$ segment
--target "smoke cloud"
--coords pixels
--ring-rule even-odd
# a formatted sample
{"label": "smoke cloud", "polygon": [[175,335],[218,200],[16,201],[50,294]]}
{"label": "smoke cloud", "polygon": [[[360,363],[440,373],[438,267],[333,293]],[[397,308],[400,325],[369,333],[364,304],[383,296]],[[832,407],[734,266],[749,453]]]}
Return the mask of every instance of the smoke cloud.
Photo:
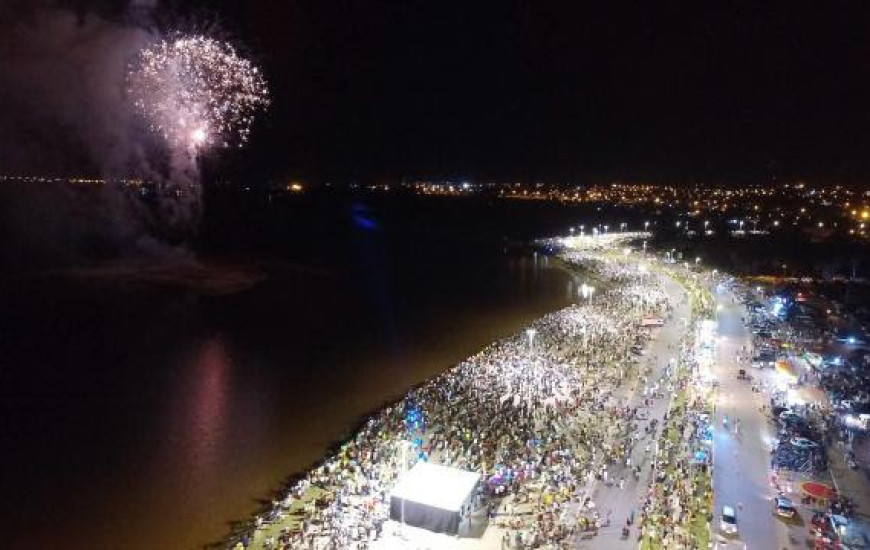
{"label": "smoke cloud", "polygon": [[151,0],[134,0],[118,20],[64,8],[44,2],[1,3],[0,18],[4,30],[0,37],[0,174],[13,175],[99,176],[108,179],[135,177],[185,189],[185,193],[163,193],[155,207],[147,207],[128,192],[109,185],[87,193],[38,183],[9,185],[0,181],[0,241],[7,264],[69,262],[76,258],[109,257],[123,255],[175,252],[153,236],[168,227],[171,235],[195,226],[200,206],[199,179],[195,162],[179,163],[137,116],[126,96],[125,77],[128,65],[140,49],[156,38],[153,31],[132,22],[142,23],[156,3]]}
{"label": "smoke cloud", "polygon": [[78,14],[68,10],[44,6],[22,8],[0,36],[0,106],[12,116],[0,117],[0,154],[6,169],[25,171],[45,170],[49,168],[70,173],[96,170],[105,175],[129,174],[147,160],[147,148],[154,145],[141,130],[125,98],[124,75],[129,60],[152,38],[146,30],[108,21],[94,14]]}

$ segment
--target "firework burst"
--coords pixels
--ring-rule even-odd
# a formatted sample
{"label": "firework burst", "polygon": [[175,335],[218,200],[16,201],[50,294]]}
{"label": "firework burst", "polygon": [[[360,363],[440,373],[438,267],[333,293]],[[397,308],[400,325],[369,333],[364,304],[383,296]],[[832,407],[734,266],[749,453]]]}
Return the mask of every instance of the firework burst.
{"label": "firework burst", "polygon": [[242,146],[248,139],[255,114],[269,105],[267,84],[259,70],[250,61],[239,56],[230,44],[194,34],[160,41],[140,51],[127,76],[128,93],[136,108],[147,120],[152,130],[162,135],[172,147],[181,147],[194,154],[206,148],[216,146]]}

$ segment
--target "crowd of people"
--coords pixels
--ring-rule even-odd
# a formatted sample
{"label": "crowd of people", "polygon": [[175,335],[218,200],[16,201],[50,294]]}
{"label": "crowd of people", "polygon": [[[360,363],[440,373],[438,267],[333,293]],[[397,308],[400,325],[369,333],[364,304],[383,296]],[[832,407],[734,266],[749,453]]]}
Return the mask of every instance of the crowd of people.
{"label": "crowd of people", "polygon": [[572,253],[564,259],[594,270],[609,286],[590,299],[545,316],[527,330],[496,343],[410,392],[400,401],[375,414],[331,456],[292,485],[285,494],[233,541],[236,548],[251,547],[321,549],[368,548],[383,537],[389,514],[390,490],[397,480],[415,461],[424,460],[482,474],[477,501],[495,512],[498,502],[509,495],[511,502],[524,503],[528,513],[518,514],[507,525],[502,545],[510,548],[557,547],[580,529],[593,527],[586,518],[566,511],[581,508],[590,500],[584,488],[598,480],[607,480],[609,466],[623,463],[636,425],[637,407],[632,407],[619,389],[628,379],[646,378],[631,349],[650,338],[640,321],[649,316],[667,318],[673,308],[659,275],[649,273],[635,263]]}
{"label": "crowd of people", "polygon": [[644,499],[641,517],[641,535],[665,548],[686,549],[699,548],[698,528],[706,529],[712,498],[709,455],[703,441],[709,436],[711,405],[710,395],[692,384],[692,355],[689,344],[685,344],[682,349],[682,359],[675,376],[670,382],[681,397],[667,413],[665,424],[658,442],[652,467],[654,471],[653,480]]}
{"label": "crowd of people", "polygon": [[[705,547],[702,541],[706,533],[712,507],[712,480],[710,468],[711,420],[713,411],[712,386],[701,382],[702,376],[698,361],[709,356],[709,350],[701,349],[706,343],[698,340],[698,331],[688,331],[680,345],[678,357],[667,381],[676,391],[678,398],[673,400],[658,441],[652,466],[653,478],[641,505],[641,537],[651,547],[682,549],[696,549]],[[683,282],[693,305],[693,316],[696,321],[711,315],[712,300],[705,289],[695,281],[690,282],[683,276]]]}

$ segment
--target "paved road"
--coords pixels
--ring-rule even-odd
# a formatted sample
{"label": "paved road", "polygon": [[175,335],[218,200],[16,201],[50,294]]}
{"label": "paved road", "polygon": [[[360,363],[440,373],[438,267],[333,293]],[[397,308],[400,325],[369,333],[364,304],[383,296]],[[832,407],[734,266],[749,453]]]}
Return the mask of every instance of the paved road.
{"label": "paved road", "polygon": [[[745,368],[750,375],[759,376],[759,371],[749,368],[745,363],[739,364],[736,356],[744,347],[748,350],[751,344],[751,337],[741,318],[747,315],[742,306],[735,302],[731,293],[716,288],[718,332],[715,373],[720,383],[717,399],[714,444],[714,503],[713,540],[717,541],[719,548],[741,548],[765,550],[789,547],[785,526],[773,513],[771,499],[775,496],[769,480],[772,427],[759,409],[763,399],[762,394],[752,392],[750,382],[736,379],[739,368]],[[726,537],[719,531],[722,505],[730,505],[736,510],[739,533],[737,537]],[[723,428],[723,418],[726,414],[729,420],[729,430]],[[733,428],[738,419],[740,424],[739,432]]]}

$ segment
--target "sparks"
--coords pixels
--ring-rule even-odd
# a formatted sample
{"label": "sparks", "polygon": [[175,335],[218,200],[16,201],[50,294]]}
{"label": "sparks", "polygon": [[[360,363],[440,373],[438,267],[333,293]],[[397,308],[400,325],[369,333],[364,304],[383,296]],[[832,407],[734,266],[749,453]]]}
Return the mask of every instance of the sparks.
{"label": "sparks", "polygon": [[193,153],[215,146],[243,145],[248,140],[255,114],[269,105],[268,87],[259,70],[250,61],[239,56],[230,44],[194,34],[160,41],[140,51],[128,74],[128,92],[134,106],[147,120],[152,130],[162,135],[172,147],[181,147]]}

